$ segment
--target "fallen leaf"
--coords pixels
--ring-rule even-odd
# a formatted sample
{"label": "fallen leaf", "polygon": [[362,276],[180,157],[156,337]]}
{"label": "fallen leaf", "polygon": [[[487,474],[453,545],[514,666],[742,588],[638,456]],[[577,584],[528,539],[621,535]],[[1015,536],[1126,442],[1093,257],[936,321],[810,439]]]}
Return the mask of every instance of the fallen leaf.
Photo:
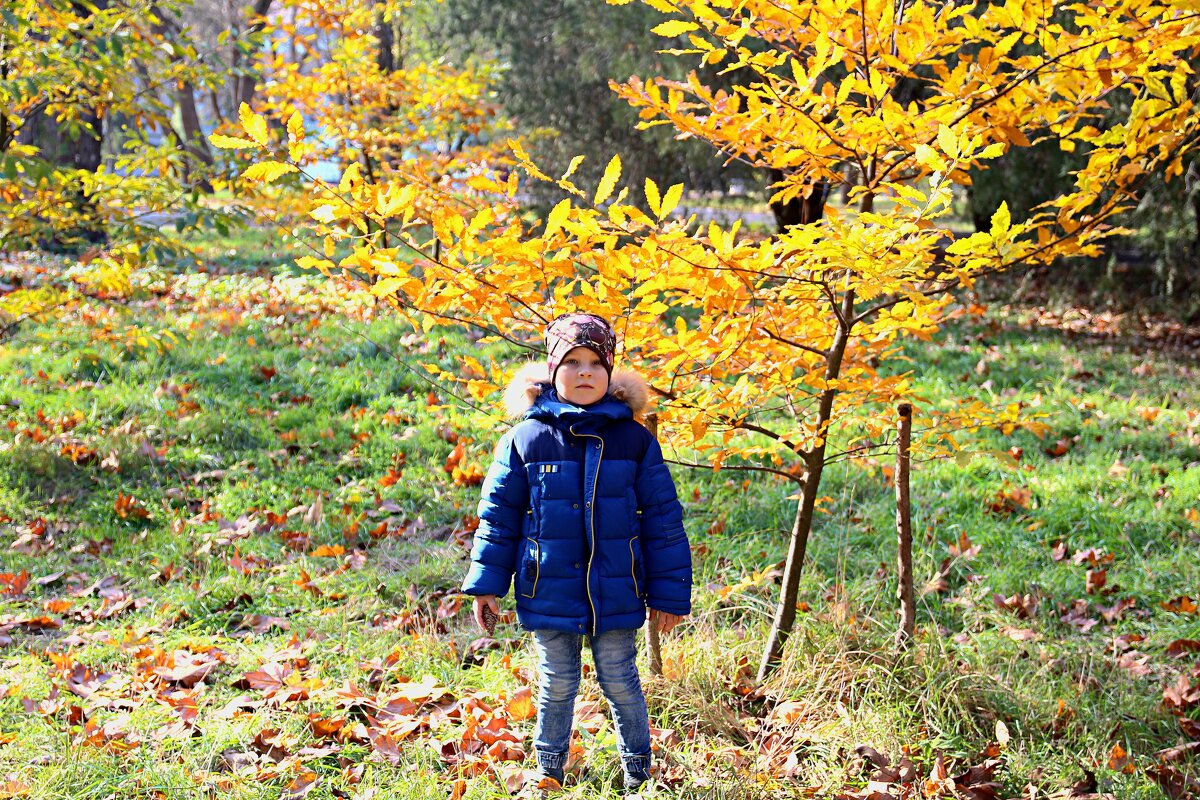
{"label": "fallen leaf", "polygon": [[1166,611],[1175,613],[1196,614],[1198,609],[1196,602],[1189,596],[1185,595],[1168,601],[1161,602],[1160,605]]}

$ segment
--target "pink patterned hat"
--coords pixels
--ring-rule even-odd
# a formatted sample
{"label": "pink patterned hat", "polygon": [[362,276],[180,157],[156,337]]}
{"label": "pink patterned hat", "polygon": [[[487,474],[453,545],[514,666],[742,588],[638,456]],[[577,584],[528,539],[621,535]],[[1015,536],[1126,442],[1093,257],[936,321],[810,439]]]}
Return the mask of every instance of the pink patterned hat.
{"label": "pink patterned hat", "polygon": [[595,352],[600,358],[607,373],[611,376],[615,359],[616,335],[609,323],[599,316],[586,313],[568,313],[559,316],[546,327],[545,340],[548,356],[548,367],[552,382],[563,357],[575,347],[585,347]]}

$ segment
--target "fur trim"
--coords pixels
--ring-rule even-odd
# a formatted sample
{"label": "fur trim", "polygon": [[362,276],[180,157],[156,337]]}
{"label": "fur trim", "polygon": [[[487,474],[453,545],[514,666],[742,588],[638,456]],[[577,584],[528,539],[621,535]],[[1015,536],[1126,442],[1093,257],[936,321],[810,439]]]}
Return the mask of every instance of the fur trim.
{"label": "fur trim", "polygon": [[[544,361],[527,363],[515,373],[505,392],[504,403],[508,417],[515,419],[521,418],[546,388],[551,385],[548,368]],[[610,396],[629,405],[635,416],[640,418],[649,405],[649,388],[643,377],[635,371],[626,369],[615,369],[611,375],[608,392]]]}
{"label": "fur trim", "polygon": [[519,369],[510,381],[505,391],[504,404],[508,417],[519,420],[533,404],[544,389],[551,384],[547,364],[543,361],[529,363]]}
{"label": "fur trim", "polygon": [[610,379],[608,394],[615,398],[629,405],[635,416],[640,418],[649,406],[649,388],[644,378],[638,373],[632,370],[624,369],[615,369]]}

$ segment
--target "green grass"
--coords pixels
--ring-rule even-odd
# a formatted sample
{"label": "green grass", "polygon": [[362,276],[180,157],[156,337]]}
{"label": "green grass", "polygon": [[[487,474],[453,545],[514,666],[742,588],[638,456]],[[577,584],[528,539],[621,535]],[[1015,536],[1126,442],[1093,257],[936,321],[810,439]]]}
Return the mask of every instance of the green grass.
{"label": "green grass", "polygon": [[[179,276],[168,291],[118,308],[80,307],[51,324],[28,324],[0,350],[0,571],[30,574],[27,588],[0,599],[0,621],[12,643],[0,648],[0,791],[26,784],[31,797],[277,797],[308,770],[320,778],[307,797],[448,797],[453,779],[479,765],[468,715],[486,722],[533,679],[535,662],[525,637],[507,624],[495,648],[472,652],[476,635],[456,595],[477,487],[457,485],[444,467],[456,436],[466,443],[466,462],[485,466],[502,421],[473,415],[403,364],[434,360],[455,372],[458,352],[501,361],[511,354],[444,331],[445,347],[431,348],[395,319],[318,277],[262,271],[275,257],[245,253],[269,240],[214,243],[209,258],[235,251],[212,275]],[[667,677],[646,679],[652,718],[664,741],[662,765],[673,797],[750,798],[828,796],[866,785],[873,771],[854,750],[860,744],[915,763],[923,779],[941,755],[954,775],[982,762],[1001,725],[1008,733],[995,774],[1003,796],[1068,789],[1091,770],[1104,791],[1130,799],[1162,796],[1144,772],[1159,751],[1187,740],[1162,702],[1164,689],[1194,662],[1167,657],[1168,643],[1200,637],[1200,616],[1163,607],[1200,586],[1200,449],[1196,368],[1186,360],[1076,341],[1032,325],[1014,310],[954,325],[934,344],[913,343],[908,352],[920,393],[933,402],[967,394],[991,401],[1024,402],[1044,414],[1049,435],[984,433],[971,442],[980,451],[1023,450],[1015,466],[990,457],[917,462],[913,487],[918,583],[942,574],[944,586],[921,596],[917,642],[909,655],[895,654],[894,496],[877,468],[841,462],[831,467],[800,590],[804,608],[780,669],[764,687],[751,682],[773,609],[778,576],[752,577],[783,559],[792,513],[784,483],[732,473],[675,469],[696,553],[695,615],[664,645]],[[423,728],[401,735],[396,751],[364,736],[381,702],[428,676],[449,693],[422,705]],[[573,796],[616,797],[616,752],[611,723],[581,735],[584,771]],[[507,798],[530,761],[497,761],[498,776],[471,777],[464,798]],[[211,651],[218,665],[193,686],[165,679],[174,653]],[[1102,593],[1086,592],[1087,568],[1070,557],[1089,548],[1111,556]],[[272,688],[243,677],[273,662],[290,667],[293,684]],[[317,734],[309,719],[342,720],[352,734],[333,740]],[[997,599],[1030,594],[1035,613],[1022,619]],[[69,679],[76,664],[111,676],[97,687]],[[979,550],[970,558],[954,558],[949,547],[965,535]],[[1130,753],[1130,774],[1108,765],[1117,743]],[[509,725],[527,749],[532,722],[516,718]],[[1101,612],[1131,598],[1135,604],[1107,622]],[[998,493],[1027,499],[996,511]],[[61,627],[11,624],[42,616]],[[190,724],[171,706],[195,703]],[[277,750],[261,744],[263,730],[276,731]],[[123,496],[137,499],[123,517],[115,506]],[[380,481],[399,464],[399,481]]]}

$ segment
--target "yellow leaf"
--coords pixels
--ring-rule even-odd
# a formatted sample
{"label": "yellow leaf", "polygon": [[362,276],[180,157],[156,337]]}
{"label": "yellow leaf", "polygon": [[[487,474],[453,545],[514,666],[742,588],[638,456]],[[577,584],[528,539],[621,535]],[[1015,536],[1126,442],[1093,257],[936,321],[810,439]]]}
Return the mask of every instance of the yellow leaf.
{"label": "yellow leaf", "polygon": [[612,193],[621,174],[621,161],[619,155],[614,155],[607,166],[600,182],[597,188],[593,201],[594,205],[599,205],[605,201]]}
{"label": "yellow leaf", "polygon": [[952,158],[957,158],[960,152],[957,139],[954,133],[949,127],[942,125],[939,129],[937,136],[938,143],[943,153]]}
{"label": "yellow leaf", "polygon": [[226,136],[218,134],[212,134],[209,139],[213,146],[222,149],[235,149],[256,148],[260,146],[256,142],[243,138]]}
{"label": "yellow leaf", "polygon": [[297,167],[288,163],[273,161],[265,161],[251,165],[242,174],[242,178],[249,181],[260,181],[264,183],[270,183],[287,173],[297,171]]}
{"label": "yellow leaf", "polygon": [[578,155],[573,158],[568,167],[559,180],[565,180],[571,176],[577,169],[584,159],[586,157],[582,155]]}
{"label": "yellow leaf", "polygon": [[678,183],[669,188],[663,198],[657,215],[661,219],[671,213],[679,203],[682,197],[684,187],[682,183]]}
{"label": "yellow leaf", "polygon": [[268,140],[267,124],[262,116],[254,113],[246,103],[242,103],[239,109],[239,119],[243,129],[252,140],[260,145],[266,145]]}
{"label": "yellow leaf", "polygon": [[546,228],[544,238],[548,239],[560,230],[570,211],[570,199],[564,199],[557,204],[551,211],[547,219]]}
{"label": "yellow leaf", "polygon": [[700,26],[696,23],[684,20],[670,20],[660,24],[651,30],[652,32],[663,37],[676,37],[694,30],[698,30]]}
{"label": "yellow leaf", "polygon": [[287,123],[287,128],[289,141],[294,143],[303,140],[305,134],[303,118],[301,114],[297,111],[292,114]]}
{"label": "yellow leaf", "polygon": [[661,217],[659,212],[661,205],[661,200],[659,190],[655,182],[648,177],[645,180],[645,194],[651,210],[655,215]]}
{"label": "yellow leaf", "polygon": [[1000,236],[1008,232],[1011,225],[1011,216],[1006,201],[1002,201],[1001,205],[994,213],[991,219],[991,234],[993,238]]}

